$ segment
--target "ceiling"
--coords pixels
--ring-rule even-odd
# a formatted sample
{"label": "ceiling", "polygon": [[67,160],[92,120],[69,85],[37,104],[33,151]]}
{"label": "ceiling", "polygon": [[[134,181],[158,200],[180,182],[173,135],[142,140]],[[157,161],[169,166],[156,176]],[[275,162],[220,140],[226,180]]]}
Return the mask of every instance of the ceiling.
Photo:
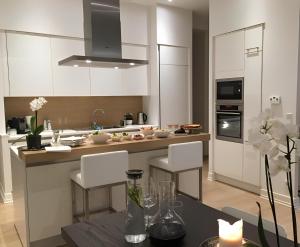
{"label": "ceiling", "polygon": [[202,16],[208,16],[209,10],[209,0],[172,0],[172,2],[170,2],[167,0],[126,0],[130,2],[135,2],[145,4],[153,5],[157,3],[162,4],[168,5],[170,6],[174,6],[191,10]]}

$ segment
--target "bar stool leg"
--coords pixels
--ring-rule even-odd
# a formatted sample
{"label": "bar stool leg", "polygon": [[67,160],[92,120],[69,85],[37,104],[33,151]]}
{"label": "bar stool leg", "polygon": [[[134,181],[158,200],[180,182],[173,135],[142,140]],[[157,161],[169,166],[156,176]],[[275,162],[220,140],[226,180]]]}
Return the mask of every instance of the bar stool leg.
{"label": "bar stool leg", "polygon": [[75,182],[74,184],[73,180],[71,180],[71,188],[72,204],[72,222],[75,223],[76,205],[76,193]]}
{"label": "bar stool leg", "polygon": [[202,167],[200,167],[199,170],[199,201],[203,202],[202,201]]}
{"label": "bar stool leg", "polygon": [[110,185],[108,188],[109,205],[109,211],[112,212],[112,188]]}
{"label": "bar stool leg", "polygon": [[126,210],[128,206],[128,197],[127,199],[128,195],[127,197],[128,189],[128,187],[127,182],[124,183],[125,187],[124,185],[125,189],[125,202],[126,206],[125,204]]}
{"label": "bar stool leg", "polygon": [[84,200],[83,199],[84,206],[84,216],[85,220],[89,220],[89,190],[87,189],[83,189],[84,197],[83,196]]}

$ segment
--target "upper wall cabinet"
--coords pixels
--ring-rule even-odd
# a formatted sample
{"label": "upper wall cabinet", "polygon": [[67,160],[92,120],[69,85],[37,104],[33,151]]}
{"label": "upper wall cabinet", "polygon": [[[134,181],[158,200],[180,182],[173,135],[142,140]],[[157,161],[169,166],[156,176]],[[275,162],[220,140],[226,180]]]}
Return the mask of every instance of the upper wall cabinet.
{"label": "upper wall cabinet", "polygon": [[7,44],[8,62],[9,72],[10,92],[10,96],[53,96],[52,80],[51,61],[50,39],[46,37],[9,33],[7,35]]}
{"label": "upper wall cabinet", "polygon": [[76,68],[67,66],[59,66],[58,63],[60,60],[75,54],[78,55],[84,55],[84,43],[82,40],[78,40],[55,38],[51,38],[52,69],[53,71],[53,84],[54,96],[86,96],[90,95],[90,85],[89,68],[81,67]]}
{"label": "upper wall cabinet", "polygon": [[49,0],[45,1],[27,0],[25,1],[13,0],[7,1],[0,1],[0,29],[7,30],[12,30],[37,33],[58,35],[83,38],[83,17],[82,0]]}
{"label": "upper wall cabinet", "polygon": [[259,26],[253,27],[245,30],[245,47],[246,53],[252,53],[257,52],[263,50],[263,26],[261,25]]}
{"label": "upper wall cabinet", "polygon": [[165,6],[157,6],[157,43],[167,45],[187,47],[192,47],[192,12],[187,10]]}
{"label": "upper wall cabinet", "polygon": [[148,35],[149,27],[148,29],[149,21],[149,14],[147,6],[130,3],[126,3],[121,2],[120,5],[121,32],[122,42],[123,43],[143,45],[149,45],[149,33]]}
{"label": "upper wall cabinet", "polygon": [[215,75],[216,79],[224,78],[243,77],[244,75],[244,64],[245,44],[244,39],[245,41],[245,34],[243,30],[215,37]]}
{"label": "upper wall cabinet", "polygon": [[0,32],[0,87],[1,93],[0,91],[0,96],[9,96],[9,88],[8,73],[7,60],[6,41],[6,37],[4,32]]}

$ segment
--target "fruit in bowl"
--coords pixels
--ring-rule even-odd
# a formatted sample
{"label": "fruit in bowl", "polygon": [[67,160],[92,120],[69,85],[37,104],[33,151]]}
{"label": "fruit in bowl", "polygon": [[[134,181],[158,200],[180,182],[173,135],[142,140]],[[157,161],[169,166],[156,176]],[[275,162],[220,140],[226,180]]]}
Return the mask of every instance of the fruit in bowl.
{"label": "fruit in bowl", "polygon": [[132,134],[126,133],[128,132],[123,132],[122,134],[123,140],[127,140],[128,141],[132,139]]}
{"label": "fruit in bowl", "polygon": [[154,135],[159,138],[167,138],[169,136],[170,132],[169,130],[165,129],[159,129],[154,131]]}
{"label": "fruit in bowl", "polygon": [[107,133],[102,131],[96,131],[89,136],[89,137],[95,145],[96,144],[101,144],[105,143],[111,138],[110,134]]}
{"label": "fruit in bowl", "polygon": [[122,134],[120,133],[113,133],[111,137],[112,139],[112,141],[117,142],[121,142],[122,140]]}
{"label": "fruit in bowl", "polygon": [[144,135],[142,134],[134,134],[133,137],[134,140],[140,140],[144,139]]}
{"label": "fruit in bowl", "polygon": [[154,134],[154,130],[153,127],[142,127],[140,130],[144,136],[149,136]]}

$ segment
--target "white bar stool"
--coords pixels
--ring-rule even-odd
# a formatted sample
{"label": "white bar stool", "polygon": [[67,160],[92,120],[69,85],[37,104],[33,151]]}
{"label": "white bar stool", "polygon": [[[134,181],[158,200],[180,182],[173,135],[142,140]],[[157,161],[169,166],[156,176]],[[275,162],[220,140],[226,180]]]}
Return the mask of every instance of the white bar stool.
{"label": "white bar stool", "polygon": [[[184,194],[195,199],[202,201],[202,177],[203,155],[203,144],[200,140],[196,142],[190,142],[186,143],[172,144],[168,146],[168,156],[164,156],[155,158],[149,161],[150,177],[154,176],[153,175],[153,169],[157,169],[171,174],[172,179],[175,183],[175,188],[178,193]],[[192,196],[178,190],[179,186],[179,173],[184,172],[190,171],[192,170],[199,170],[199,198],[195,198]]]}
{"label": "white bar stool", "polygon": [[80,170],[75,171],[71,173],[71,181],[72,203],[72,213],[73,223],[77,220],[80,215],[76,215],[76,186],[82,190],[83,194],[83,211],[84,217],[87,221],[90,215],[89,202],[89,192],[94,189],[104,188],[108,188],[109,192],[109,207],[104,209],[99,210],[91,213],[98,213],[104,211],[115,211],[112,207],[112,187],[115,186],[125,184],[125,197],[127,200],[127,185],[126,172],[128,169],[128,151],[117,151],[115,152],[109,152],[97,154],[87,155],[83,155],[81,158],[81,165]]}

